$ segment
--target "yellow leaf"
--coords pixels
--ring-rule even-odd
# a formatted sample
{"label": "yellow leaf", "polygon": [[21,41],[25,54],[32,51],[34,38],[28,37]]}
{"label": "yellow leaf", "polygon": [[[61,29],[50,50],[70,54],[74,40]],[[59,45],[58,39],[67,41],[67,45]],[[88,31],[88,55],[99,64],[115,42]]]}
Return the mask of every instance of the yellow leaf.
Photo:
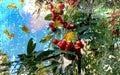
{"label": "yellow leaf", "polygon": [[8,37],[10,39],[14,37],[14,34],[9,34]]}
{"label": "yellow leaf", "polygon": [[9,40],[10,39],[14,37],[14,34],[10,34],[8,30],[6,28],[4,31],[5,36],[6,34]]}
{"label": "yellow leaf", "polygon": [[9,32],[6,28],[4,31],[4,35],[5,33],[8,37],[9,33]]}
{"label": "yellow leaf", "polygon": [[23,6],[24,2],[24,0],[20,0],[20,5]]}
{"label": "yellow leaf", "polygon": [[24,25],[22,25],[22,30],[27,33],[30,33],[29,29]]}
{"label": "yellow leaf", "polygon": [[49,35],[47,35],[45,39],[46,39],[47,42],[51,37],[50,35]]}
{"label": "yellow leaf", "polygon": [[75,33],[72,31],[69,32],[64,35],[64,38],[67,42],[73,40],[75,36]]}
{"label": "yellow leaf", "polygon": [[15,8],[14,9],[18,10],[18,7],[13,3],[10,4],[6,7],[9,9]]}
{"label": "yellow leaf", "polygon": [[55,22],[55,26],[58,27],[62,27],[64,25],[60,23],[56,20]]}
{"label": "yellow leaf", "polygon": [[52,35],[47,35],[47,36],[39,41],[42,43],[44,43],[50,40],[51,36]]}

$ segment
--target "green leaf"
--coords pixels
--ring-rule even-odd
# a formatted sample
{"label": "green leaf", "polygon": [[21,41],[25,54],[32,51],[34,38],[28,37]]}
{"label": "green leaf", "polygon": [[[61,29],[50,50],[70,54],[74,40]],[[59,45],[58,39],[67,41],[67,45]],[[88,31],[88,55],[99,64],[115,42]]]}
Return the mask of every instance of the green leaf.
{"label": "green leaf", "polygon": [[68,15],[64,15],[63,17],[66,22],[68,19]]}
{"label": "green leaf", "polygon": [[18,55],[21,61],[24,61],[25,57],[26,59],[26,54],[21,54],[19,55]]}
{"label": "green leaf", "polygon": [[36,43],[33,42],[33,38],[31,38],[28,43],[27,48],[27,54],[32,54],[36,46]]}
{"label": "green leaf", "polygon": [[42,62],[42,59],[46,58],[51,54],[56,51],[51,50],[47,50],[49,51],[38,52],[38,54],[36,54],[36,61],[40,61],[41,60]]}
{"label": "green leaf", "polygon": [[45,20],[49,20],[48,21],[52,20],[52,14],[48,14],[47,16],[46,14]]}
{"label": "green leaf", "polygon": [[77,31],[79,34],[83,34],[87,29],[88,31],[89,26],[85,26],[79,27],[78,25],[77,30]]}

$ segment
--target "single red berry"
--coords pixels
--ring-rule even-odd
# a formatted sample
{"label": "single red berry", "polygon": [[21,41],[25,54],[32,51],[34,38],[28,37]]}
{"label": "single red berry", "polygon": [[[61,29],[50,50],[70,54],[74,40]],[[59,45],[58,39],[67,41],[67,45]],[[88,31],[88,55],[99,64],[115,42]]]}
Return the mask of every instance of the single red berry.
{"label": "single red berry", "polygon": [[117,12],[120,13],[120,9],[118,9]]}
{"label": "single red berry", "polygon": [[61,16],[57,16],[56,19],[58,20],[62,20],[62,17]]}
{"label": "single red berry", "polygon": [[69,3],[69,0],[66,0],[66,3]]}
{"label": "single red berry", "polygon": [[57,18],[59,16],[55,13],[52,13],[52,19],[54,22]]}
{"label": "single red berry", "polygon": [[66,51],[70,50],[74,48],[74,46],[72,42],[67,42],[67,44],[65,48]]}
{"label": "single red berry", "polygon": [[78,40],[77,42],[76,40],[76,45],[80,46],[80,48],[83,48],[84,46],[82,42],[80,41],[82,40]]}
{"label": "single red berry", "polygon": [[56,45],[59,41],[56,39],[55,38],[52,42],[54,42],[52,43]]}
{"label": "single red berry", "polygon": [[82,48],[78,45],[75,45],[75,49],[77,50]]}
{"label": "single red berry", "polygon": [[76,2],[72,0],[70,3],[70,5],[74,5],[75,3]]}
{"label": "single red berry", "polygon": [[55,21],[56,17],[54,16],[52,16],[52,20]]}
{"label": "single red berry", "polygon": [[61,24],[63,24],[63,20],[59,20],[57,21]]}
{"label": "single red berry", "polygon": [[112,28],[111,32],[117,35],[119,34],[119,32],[113,29]]}
{"label": "single red berry", "polygon": [[76,41],[77,46],[78,45],[81,45],[82,44],[81,40],[80,40]]}
{"label": "single red berry", "polygon": [[114,19],[115,18],[118,16],[116,13],[112,13],[111,15]]}
{"label": "single red berry", "polygon": [[79,46],[82,48],[85,46],[82,44]]}
{"label": "single red berry", "polygon": [[53,9],[53,4],[51,3],[47,6],[51,9]]}
{"label": "single red berry", "polygon": [[55,29],[57,28],[53,27],[50,29],[54,32],[57,30]]}
{"label": "single red berry", "polygon": [[61,41],[57,43],[57,46],[60,48],[62,48],[63,45],[62,45]]}
{"label": "single red berry", "polygon": [[60,40],[57,44],[58,48],[61,44],[61,41]]}
{"label": "single red berry", "polygon": [[68,24],[64,27],[67,29],[70,29],[70,24]]}
{"label": "single red berry", "polygon": [[73,43],[72,42],[68,42],[67,45],[72,48],[73,47]]}
{"label": "single red berry", "polygon": [[54,23],[52,22],[50,22],[49,25],[50,27],[54,27]]}
{"label": "single red berry", "polygon": [[62,40],[61,43],[66,46],[67,42],[64,40]]}
{"label": "single red berry", "polygon": [[60,8],[60,13],[58,14],[62,15],[63,14],[63,10],[61,9]]}
{"label": "single red berry", "polygon": [[63,21],[61,16],[57,16],[56,19],[58,22],[62,24],[63,22]]}
{"label": "single red berry", "polygon": [[68,51],[70,50],[70,47],[67,45],[66,44],[65,50]]}
{"label": "single red berry", "polygon": [[58,8],[63,9],[64,9],[65,5],[63,3],[59,3],[58,6]]}
{"label": "single red berry", "polygon": [[55,21],[56,19],[56,14],[52,14],[52,20]]}
{"label": "single red berry", "polygon": [[66,45],[66,41],[65,40],[61,40],[57,45],[61,50],[65,50]]}
{"label": "single red berry", "polygon": [[80,48],[81,50],[80,46],[76,45],[75,46],[75,50],[76,52],[80,52]]}
{"label": "single red berry", "polygon": [[70,27],[71,29],[75,29],[76,27],[76,25],[75,24],[71,24]]}
{"label": "single red berry", "polygon": [[65,49],[67,42],[64,40],[61,41],[62,45],[61,49],[62,47],[62,50],[66,50]]}
{"label": "single red berry", "polygon": [[66,29],[67,22],[63,22],[64,29],[65,27]]}
{"label": "single red berry", "polygon": [[53,9],[51,9],[51,13],[54,14],[55,14],[55,10]]}
{"label": "single red berry", "polygon": [[115,25],[114,19],[112,19],[109,21],[111,24],[111,25]]}

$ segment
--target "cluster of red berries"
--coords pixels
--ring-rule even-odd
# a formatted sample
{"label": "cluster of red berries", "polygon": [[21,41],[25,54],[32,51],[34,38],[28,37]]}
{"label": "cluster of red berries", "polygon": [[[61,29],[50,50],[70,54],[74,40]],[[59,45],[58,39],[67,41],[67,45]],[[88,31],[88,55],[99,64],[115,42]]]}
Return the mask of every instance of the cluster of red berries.
{"label": "cluster of red berries", "polygon": [[110,12],[110,14],[112,18],[109,22],[112,24],[110,25],[115,25],[115,21],[119,15],[120,13],[120,8],[119,10],[112,12]]}
{"label": "cluster of red berries", "polygon": [[66,3],[70,3],[68,4],[73,5],[76,4],[74,3],[78,1],[76,0],[66,0]]}
{"label": "cluster of red berries", "polygon": [[50,10],[52,14],[52,20],[54,21],[61,18],[60,14],[61,16],[63,14],[63,10],[65,6],[64,3],[60,3],[52,5],[54,4],[50,3],[49,6]]}
{"label": "cluster of red berries", "polygon": [[111,19],[109,22],[112,24],[110,25],[115,25],[115,23],[114,19]]}
{"label": "cluster of red berries", "polygon": [[[68,29],[72,29],[72,30],[76,28],[76,25],[74,24],[68,24],[67,22],[63,21],[62,17],[60,16],[63,14],[63,10],[65,6],[63,3],[59,3],[55,5],[54,6],[51,2],[49,5],[50,10],[52,14],[52,20],[57,22],[58,24],[63,25],[64,28]],[[50,22],[49,25],[51,28],[51,29],[53,32],[57,30],[56,29],[54,22]]]}
{"label": "cluster of red berries", "polygon": [[58,46],[60,50],[67,50],[65,51],[75,50],[76,52],[80,52],[81,48],[85,47],[84,46],[82,42],[81,41],[81,40],[76,41],[75,46],[72,42],[68,42],[64,40],[59,41],[56,39],[54,39],[53,41],[53,45],[54,44]]}
{"label": "cluster of red berries", "polygon": [[63,14],[63,10],[65,6],[64,3],[60,2],[62,3],[54,4],[54,5],[51,3],[48,5],[50,10],[52,13],[52,14],[57,15],[58,14],[62,15]]}
{"label": "cluster of red berries", "polygon": [[114,34],[119,35],[119,31],[118,31],[114,29],[113,29],[110,31]]}
{"label": "cluster of red berries", "polygon": [[[110,24],[114,26],[115,25],[115,21],[119,18],[116,18],[119,16],[120,10],[116,10],[118,11],[112,12],[110,14],[112,18],[109,22],[112,23]],[[119,33],[120,32],[114,29],[111,29],[111,32],[114,34],[118,35]]]}
{"label": "cluster of red berries", "polygon": [[[55,21],[56,21],[60,24],[64,23],[63,22],[61,15],[63,14],[63,10],[65,6],[63,3],[59,3],[54,5],[51,3],[49,5],[50,10],[52,14],[52,20]],[[51,29],[53,32],[57,30],[56,29],[54,22],[50,22],[49,25],[51,28]]]}

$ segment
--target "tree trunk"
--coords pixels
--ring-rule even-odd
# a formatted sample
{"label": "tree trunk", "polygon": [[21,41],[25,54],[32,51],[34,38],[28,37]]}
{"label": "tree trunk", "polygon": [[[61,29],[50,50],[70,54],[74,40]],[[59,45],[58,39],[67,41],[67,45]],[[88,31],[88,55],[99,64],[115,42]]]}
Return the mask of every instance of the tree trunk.
{"label": "tree trunk", "polygon": [[78,66],[78,75],[82,75],[81,72],[81,59],[82,55],[80,54],[78,54],[78,64],[77,62]]}

